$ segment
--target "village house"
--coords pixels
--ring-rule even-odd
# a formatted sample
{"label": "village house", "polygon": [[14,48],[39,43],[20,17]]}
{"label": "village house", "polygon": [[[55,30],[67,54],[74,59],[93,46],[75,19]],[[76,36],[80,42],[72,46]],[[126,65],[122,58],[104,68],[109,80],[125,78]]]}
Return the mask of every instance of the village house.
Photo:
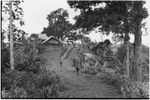
{"label": "village house", "polygon": [[62,41],[59,41],[61,40],[54,38],[56,37],[50,36],[49,38],[45,39],[42,43],[45,47],[46,50],[53,50],[51,51],[55,50],[59,50],[62,49],[63,45]]}

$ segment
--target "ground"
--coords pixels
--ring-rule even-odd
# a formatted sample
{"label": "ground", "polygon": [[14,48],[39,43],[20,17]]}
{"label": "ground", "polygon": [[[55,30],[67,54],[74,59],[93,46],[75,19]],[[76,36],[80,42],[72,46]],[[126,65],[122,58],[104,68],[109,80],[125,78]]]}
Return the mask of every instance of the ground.
{"label": "ground", "polygon": [[71,65],[71,61],[68,59],[64,59],[63,61],[63,65],[61,68],[59,64],[61,52],[63,52],[60,50],[57,50],[53,51],[48,51],[43,53],[42,56],[44,56],[46,60],[46,64],[45,65],[47,70],[53,70],[59,75],[62,82],[67,88],[68,86],[68,90],[63,93],[66,94],[70,97],[73,98],[120,98],[120,95],[117,94],[117,90],[115,88],[104,83],[99,79],[96,76],[84,74],[83,73],[79,73],[79,77],[76,73],[75,70]]}

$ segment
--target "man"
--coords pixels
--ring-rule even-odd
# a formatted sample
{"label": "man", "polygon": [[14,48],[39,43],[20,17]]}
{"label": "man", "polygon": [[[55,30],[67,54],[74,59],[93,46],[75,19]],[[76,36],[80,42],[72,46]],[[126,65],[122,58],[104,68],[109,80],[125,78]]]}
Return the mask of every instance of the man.
{"label": "man", "polygon": [[79,69],[78,60],[77,59],[73,59],[73,67],[75,67],[77,74],[78,76],[79,74]]}
{"label": "man", "polygon": [[60,57],[60,67],[62,67],[62,59]]}
{"label": "man", "polygon": [[78,76],[79,74],[79,67],[77,65],[76,70]]}

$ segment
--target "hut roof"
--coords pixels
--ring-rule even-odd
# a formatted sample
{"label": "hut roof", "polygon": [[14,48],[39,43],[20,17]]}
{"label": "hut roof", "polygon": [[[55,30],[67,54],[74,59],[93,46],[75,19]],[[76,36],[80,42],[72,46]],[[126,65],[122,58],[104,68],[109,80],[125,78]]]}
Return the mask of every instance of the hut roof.
{"label": "hut roof", "polygon": [[52,40],[53,39],[60,43],[61,45],[62,43],[58,38],[57,40],[54,36],[50,36],[50,37],[46,39],[41,43],[43,44],[47,42]]}
{"label": "hut roof", "polygon": [[91,59],[94,58],[95,59],[94,55],[93,55],[89,53],[83,53],[84,55]]}

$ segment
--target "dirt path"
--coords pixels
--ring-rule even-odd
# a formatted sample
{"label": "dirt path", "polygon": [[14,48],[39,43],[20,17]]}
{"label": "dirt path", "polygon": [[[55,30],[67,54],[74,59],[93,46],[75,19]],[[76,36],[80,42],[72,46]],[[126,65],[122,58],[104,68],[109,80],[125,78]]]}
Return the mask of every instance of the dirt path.
{"label": "dirt path", "polygon": [[78,76],[75,71],[75,69],[71,67],[70,61],[65,60],[64,62],[63,60],[63,65],[61,68],[59,65],[59,61],[60,53],[55,51],[54,52],[48,53],[43,54],[47,61],[46,65],[48,70],[53,70],[60,76],[62,83],[63,83],[70,89],[64,93],[69,94],[69,97],[76,98],[118,98],[120,97],[116,94],[116,90],[114,88],[107,85],[103,83],[95,77],[93,76],[83,74],[79,73],[81,74]]}

